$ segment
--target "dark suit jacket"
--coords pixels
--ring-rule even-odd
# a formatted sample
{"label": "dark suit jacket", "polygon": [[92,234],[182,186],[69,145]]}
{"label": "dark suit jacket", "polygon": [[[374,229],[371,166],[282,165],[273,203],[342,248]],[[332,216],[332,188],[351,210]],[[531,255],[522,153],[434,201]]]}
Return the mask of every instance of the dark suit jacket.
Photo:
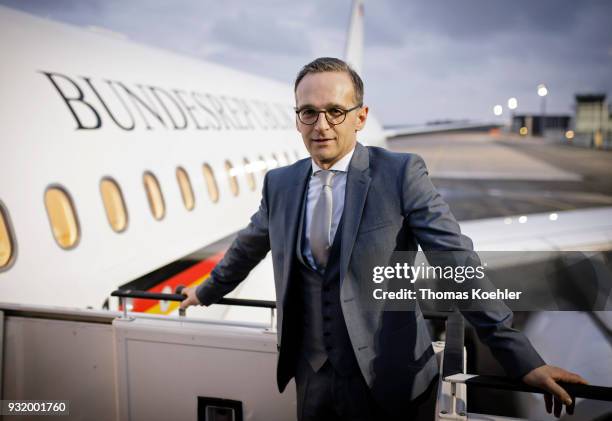
{"label": "dark suit jacket", "polygon": [[[373,266],[387,262],[394,250],[417,250],[419,244],[424,251],[447,250],[472,250],[472,240],[461,234],[459,226],[449,209],[430,181],[424,161],[418,155],[392,152],[376,147],[365,147],[358,142],[348,170],[345,198],[340,257],[341,307],[356,358],[363,376],[377,399],[391,411],[423,392],[438,371],[436,359],[431,346],[431,341],[421,311],[401,312],[371,311],[371,303],[364,303],[363,287],[371,289],[371,279],[363,279]],[[293,326],[283,326],[283,316],[287,313],[288,293],[296,251],[296,238],[302,200],[311,172],[311,159],[303,159],[289,166],[269,171],[265,179],[260,208],[252,217],[249,225],[241,231],[211,275],[197,290],[198,297],[205,306],[214,303],[237,286],[271,249],[273,262],[278,316],[279,369],[277,375],[279,390],[283,391],[293,374],[284,361],[288,346],[282,339]],[[544,363],[523,334],[511,328],[512,314],[504,305],[500,311],[464,312],[464,316],[475,328],[481,340],[488,345],[509,375],[519,377]]]}

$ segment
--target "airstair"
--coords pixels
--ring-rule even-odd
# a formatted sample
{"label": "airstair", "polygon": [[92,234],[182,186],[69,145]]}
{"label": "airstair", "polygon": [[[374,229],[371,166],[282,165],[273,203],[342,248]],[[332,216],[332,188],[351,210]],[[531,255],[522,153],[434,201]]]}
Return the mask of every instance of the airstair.
{"label": "airstair", "polygon": [[[296,407],[295,387],[291,383],[282,395],[278,392],[276,384],[277,345],[274,314],[275,302],[224,298],[221,305],[244,305],[269,308],[270,324],[191,319],[182,314],[177,317],[129,313],[125,304],[122,312],[58,308],[0,303],[0,397],[6,401],[66,401],[68,415],[59,419],[80,420],[178,420],[235,421],[249,420],[284,421],[295,419]],[[457,313],[426,313],[425,318],[446,319],[446,342],[433,343],[441,368],[436,412],[438,420],[507,420],[511,418],[467,412],[467,386],[542,393],[521,383],[504,378],[465,374],[464,319]],[[612,401],[612,388],[578,385],[563,385],[575,397]],[[179,294],[159,294],[136,291],[116,291],[112,294],[122,300],[135,297],[179,301],[184,297]],[[9,413],[4,406],[4,420],[32,419],[32,413]]]}

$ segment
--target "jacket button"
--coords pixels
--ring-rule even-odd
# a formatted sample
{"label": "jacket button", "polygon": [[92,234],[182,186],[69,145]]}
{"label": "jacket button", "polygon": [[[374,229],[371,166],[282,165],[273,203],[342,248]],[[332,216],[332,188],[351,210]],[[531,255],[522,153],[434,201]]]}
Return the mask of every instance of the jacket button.
{"label": "jacket button", "polygon": [[329,351],[333,349],[333,346],[327,346],[325,347],[326,351]]}
{"label": "jacket button", "polygon": [[327,336],[325,337],[330,336],[331,333],[329,332],[324,332],[324,336]]}
{"label": "jacket button", "polygon": [[329,292],[330,291],[330,287],[324,287],[323,290],[325,292]]}
{"label": "jacket button", "polygon": [[330,321],[331,319],[330,317],[326,316],[324,316],[323,319],[325,321]]}

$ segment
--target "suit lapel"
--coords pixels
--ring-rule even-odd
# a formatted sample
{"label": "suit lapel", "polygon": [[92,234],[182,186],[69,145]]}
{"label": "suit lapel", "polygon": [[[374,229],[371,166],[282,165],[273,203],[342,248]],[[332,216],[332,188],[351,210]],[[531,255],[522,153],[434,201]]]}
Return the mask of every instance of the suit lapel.
{"label": "suit lapel", "polygon": [[[369,150],[358,142],[348,169],[343,217],[343,222],[341,228],[340,277],[341,282],[345,277],[368,192],[371,180],[369,173]],[[284,226],[285,233],[283,274],[282,283],[283,289],[281,303],[285,303],[290,271],[296,252],[298,231],[300,224],[300,214],[303,206],[310,173],[312,168],[310,159],[306,159],[296,165],[295,175],[282,193],[282,199],[286,206]]]}
{"label": "suit lapel", "polygon": [[369,173],[369,153],[368,149],[359,143],[357,143],[348,170],[345,196],[344,213],[344,219],[342,229],[340,264],[340,282],[342,282],[346,274],[352,251],[361,219],[371,180]]}
{"label": "suit lapel", "polygon": [[[302,247],[303,247],[304,228],[306,213],[307,196],[308,196],[309,187],[306,187],[304,192],[300,209],[298,221],[298,225],[296,237],[296,254],[299,262],[303,264],[308,267],[310,266],[309,263],[304,261],[303,251]],[[311,183],[307,180],[307,184]]]}
{"label": "suit lapel", "polygon": [[300,215],[312,166],[309,158],[297,163],[295,173],[289,184],[282,193],[282,200],[285,205],[284,238],[284,258],[283,267],[284,269],[282,281],[283,289],[283,295],[281,303],[285,303],[285,297],[289,280],[290,269],[296,252],[297,238],[300,221]]}

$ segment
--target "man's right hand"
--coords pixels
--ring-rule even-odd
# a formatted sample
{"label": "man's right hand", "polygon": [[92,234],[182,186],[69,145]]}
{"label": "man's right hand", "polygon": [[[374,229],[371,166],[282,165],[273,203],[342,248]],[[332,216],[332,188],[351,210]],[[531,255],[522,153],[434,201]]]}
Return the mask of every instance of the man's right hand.
{"label": "man's right hand", "polygon": [[198,298],[196,294],[196,287],[186,287],[182,289],[181,294],[187,297],[181,302],[180,307],[181,310],[184,310],[193,305],[202,305]]}

